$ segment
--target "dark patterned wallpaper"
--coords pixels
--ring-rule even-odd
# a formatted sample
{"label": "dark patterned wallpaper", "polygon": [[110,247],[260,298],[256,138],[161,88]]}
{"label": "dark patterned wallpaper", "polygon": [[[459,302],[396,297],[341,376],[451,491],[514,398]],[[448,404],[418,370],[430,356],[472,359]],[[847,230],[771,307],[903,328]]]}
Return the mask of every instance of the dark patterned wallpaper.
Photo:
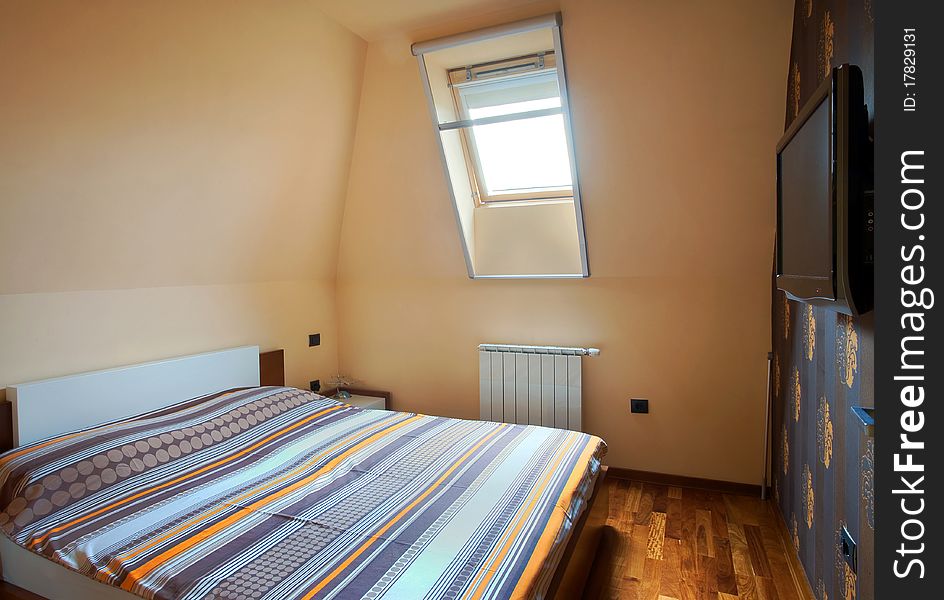
{"label": "dark patterned wallpaper", "polygon": [[[874,407],[873,362],[874,327],[871,313],[857,318],[787,300],[783,293],[775,290],[773,306],[773,393],[773,495],[782,512],[815,596],[820,600],[873,599],[873,512],[872,469],[874,444],[850,409],[855,405]],[[832,67],[846,62],[862,68],[871,127],[873,114],[873,25],[872,0],[796,0],[788,83],[786,128]],[[858,572],[847,567],[840,552],[839,532],[844,525],[858,544]]]}

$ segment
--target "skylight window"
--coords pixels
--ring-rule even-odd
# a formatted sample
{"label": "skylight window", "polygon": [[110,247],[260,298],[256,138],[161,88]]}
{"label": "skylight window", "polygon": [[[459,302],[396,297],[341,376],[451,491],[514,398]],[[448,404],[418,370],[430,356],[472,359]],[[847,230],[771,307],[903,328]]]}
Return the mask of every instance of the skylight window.
{"label": "skylight window", "polygon": [[553,66],[553,51],[542,54],[450,70],[450,78],[459,116],[470,125],[462,131],[464,149],[477,202],[481,204],[508,201],[526,201],[573,198],[571,169],[556,70]]}
{"label": "skylight window", "polygon": [[562,39],[562,14],[555,13],[415,43],[410,47],[418,62],[420,74],[440,152],[439,156],[446,179],[442,192],[452,204],[466,268],[470,278],[577,278],[590,276],[582,203],[572,131]]}

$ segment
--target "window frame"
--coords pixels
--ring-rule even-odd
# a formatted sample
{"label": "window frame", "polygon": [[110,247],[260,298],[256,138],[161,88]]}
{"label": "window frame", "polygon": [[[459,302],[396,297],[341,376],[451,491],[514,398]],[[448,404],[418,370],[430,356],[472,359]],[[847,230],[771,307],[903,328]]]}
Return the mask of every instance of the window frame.
{"label": "window frame", "polygon": [[[456,113],[461,121],[473,121],[460,93],[468,84],[481,85],[552,72],[555,74],[555,81],[560,91],[556,52],[553,48],[532,54],[515,56],[483,63],[452,68],[447,73],[451,93]],[[504,203],[523,203],[572,201],[574,197],[574,185],[543,188],[532,192],[489,194],[478,148],[475,142],[472,127],[463,127],[458,129],[467,170],[473,190],[473,200],[476,206],[498,205]],[[505,71],[504,74],[490,75],[496,71]],[[521,117],[507,121],[520,120],[534,117]],[[563,98],[562,105],[558,113],[563,114]],[[530,68],[518,68],[526,65]],[[519,115],[526,113],[513,113]]]}
{"label": "window frame", "polygon": [[[424,91],[440,161],[447,183],[447,194],[451,201],[467,272],[470,279],[562,279],[587,278],[591,276],[588,253],[588,247],[575,148],[562,37],[562,16],[560,12],[556,12],[532,17],[517,21],[417,42],[411,44],[411,53],[416,57],[420,80]],[[561,107],[571,171],[573,196],[570,202],[574,210],[580,266],[579,272],[528,274],[477,274],[474,265],[471,245],[467,238],[470,230],[468,212],[461,206],[454,187],[443,136],[451,130],[462,128],[470,124],[440,119],[439,110],[432,90],[430,73],[427,67],[427,55],[433,55],[437,52],[479,43],[498,38],[549,30],[555,52]],[[484,210],[468,198],[473,210]]]}

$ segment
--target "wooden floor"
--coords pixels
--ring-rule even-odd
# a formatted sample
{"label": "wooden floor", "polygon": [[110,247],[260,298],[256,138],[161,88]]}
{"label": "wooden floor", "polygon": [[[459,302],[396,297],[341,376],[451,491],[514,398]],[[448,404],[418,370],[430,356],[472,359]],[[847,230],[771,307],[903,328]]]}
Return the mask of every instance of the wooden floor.
{"label": "wooden floor", "polygon": [[603,599],[666,600],[711,599],[806,600],[810,597],[803,573],[798,574],[792,547],[785,546],[781,522],[768,503],[756,497],[610,478],[607,482],[610,502],[608,525],[591,581],[589,595]]}

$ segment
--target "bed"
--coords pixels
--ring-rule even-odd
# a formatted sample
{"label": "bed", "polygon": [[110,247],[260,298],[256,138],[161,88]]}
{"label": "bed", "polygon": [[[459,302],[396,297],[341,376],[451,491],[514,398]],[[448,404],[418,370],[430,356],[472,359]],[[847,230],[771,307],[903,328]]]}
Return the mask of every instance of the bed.
{"label": "bed", "polygon": [[[258,348],[251,347],[158,362],[122,369],[18,386],[12,390],[18,446],[0,457],[0,552],[5,580],[49,598],[577,598],[594,553],[601,508],[599,491],[605,443],[593,436],[571,431],[356,408],[306,391],[278,386],[258,386]],[[180,390],[175,373],[203,382]],[[149,380],[146,393],[136,386]]]}

